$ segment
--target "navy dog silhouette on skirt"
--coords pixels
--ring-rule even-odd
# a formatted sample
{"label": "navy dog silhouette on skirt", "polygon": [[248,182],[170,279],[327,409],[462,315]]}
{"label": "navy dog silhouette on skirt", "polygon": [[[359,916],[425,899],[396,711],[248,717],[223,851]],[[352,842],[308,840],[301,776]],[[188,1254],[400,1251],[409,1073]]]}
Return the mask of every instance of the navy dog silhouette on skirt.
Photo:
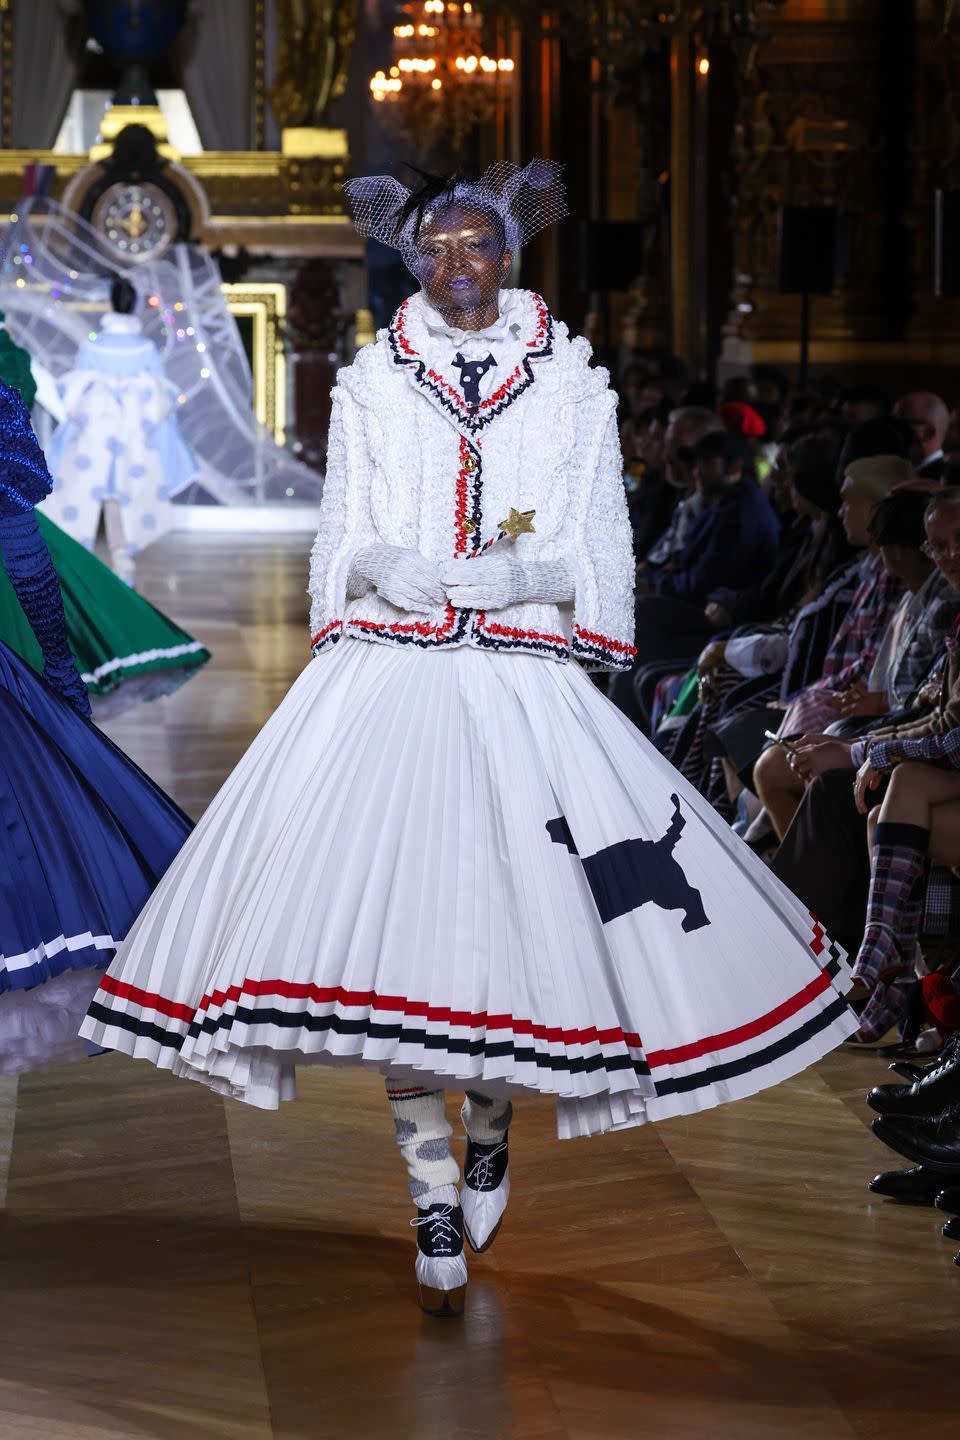
{"label": "navy dog silhouette on skirt", "polygon": [[677,795],[673,794],[675,813],[664,836],[657,840],[630,839],[618,842],[587,857],[580,857],[565,817],[547,821],[546,828],[553,842],[563,845],[580,859],[603,923],[628,913],[649,902],[665,910],[684,910],[682,929],[688,933],[710,924],[699,892],[691,886],[673,852],[685,825]]}

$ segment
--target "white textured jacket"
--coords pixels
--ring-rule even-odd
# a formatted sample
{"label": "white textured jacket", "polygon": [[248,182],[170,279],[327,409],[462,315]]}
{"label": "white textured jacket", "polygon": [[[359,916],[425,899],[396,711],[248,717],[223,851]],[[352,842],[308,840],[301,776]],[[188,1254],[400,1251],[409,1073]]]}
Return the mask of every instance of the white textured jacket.
{"label": "white textured jacket", "polygon": [[[312,648],[315,654],[345,635],[386,643],[437,647],[467,644],[497,650],[524,650],[564,661],[571,655],[592,669],[629,669],[634,652],[633,557],[613,394],[605,370],[591,367],[588,341],[573,339],[534,292],[508,290],[500,295],[518,317],[497,368],[497,384],[477,406],[468,405],[449,372],[449,347],[427,328],[422,294],[404,301],[388,327],[340,373],[334,390],[326,478],[310,576]],[[425,614],[405,614],[373,590],[357,599],[347,599],[347,579],[353,557],[372,544],[412,547],[439,563],[476,554],[512,509],[535,512],[535,534],[522,534],[516,542],[518,560],[566,560],[574,574],[575,598],[571,605],[522,603],[492,612],[457,610],[451,604]]]}

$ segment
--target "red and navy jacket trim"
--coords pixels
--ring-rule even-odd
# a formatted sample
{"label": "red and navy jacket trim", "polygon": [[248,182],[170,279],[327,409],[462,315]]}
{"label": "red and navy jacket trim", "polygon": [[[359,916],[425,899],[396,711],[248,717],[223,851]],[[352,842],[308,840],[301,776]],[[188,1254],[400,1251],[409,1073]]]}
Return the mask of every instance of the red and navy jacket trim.
{"label": "red and navy jacket trim", "polygon": [[550,357],[553,353],[554,323],[549,308],[539,295],[532,295],[537,314],[537,322],[533,337],[525,343],[527,352],[504,382],[476,406],[469,404],[460,390],[446,378],[427,365],[407,334],[410,297],[401,304],[388,327],[388,341],[394,364],[409,368],[416,383],[447,411],[460,429],[472,435],[478,434],[534,383],[533,361]]}
{"label": "red and navy jacket trim", "polygon": [[575,658],[587,664],[599,663],[611,669],[629,670],[637,653],[633,645],[585,629],[574,622],[571,646],[571,651]]}

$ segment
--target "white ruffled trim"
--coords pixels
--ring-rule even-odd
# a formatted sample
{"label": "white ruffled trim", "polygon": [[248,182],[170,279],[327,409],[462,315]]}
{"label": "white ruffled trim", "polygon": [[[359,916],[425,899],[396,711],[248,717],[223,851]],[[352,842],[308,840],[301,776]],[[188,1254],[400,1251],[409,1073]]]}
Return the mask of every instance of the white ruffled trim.
{"label": "white ruffled trim", "polygon": [[206,646],[200,641],[192,642],[169,647],[157,648],[121,657],[114,658],[98,666],[94,671],[82,673],[81,678],[85,684],[95,684],[105,676],[127,666],[135,666],[152,663],[162,659],[172,659],[204,650]]}

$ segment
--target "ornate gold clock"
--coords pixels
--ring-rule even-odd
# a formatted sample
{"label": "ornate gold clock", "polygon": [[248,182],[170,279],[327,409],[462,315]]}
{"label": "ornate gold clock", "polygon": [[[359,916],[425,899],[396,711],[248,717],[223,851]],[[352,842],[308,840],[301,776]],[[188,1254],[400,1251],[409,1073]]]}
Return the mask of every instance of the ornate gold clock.
{"label": "ornate gold clock", "polygon": [[111,184],[99,194],[90,211],[89,221],[101,236],[107,248],[126,261],[141,262],[155,258],[177,239],[179,226],[175,207],[169,195],[160,187],[149,182],[120,181]]}

